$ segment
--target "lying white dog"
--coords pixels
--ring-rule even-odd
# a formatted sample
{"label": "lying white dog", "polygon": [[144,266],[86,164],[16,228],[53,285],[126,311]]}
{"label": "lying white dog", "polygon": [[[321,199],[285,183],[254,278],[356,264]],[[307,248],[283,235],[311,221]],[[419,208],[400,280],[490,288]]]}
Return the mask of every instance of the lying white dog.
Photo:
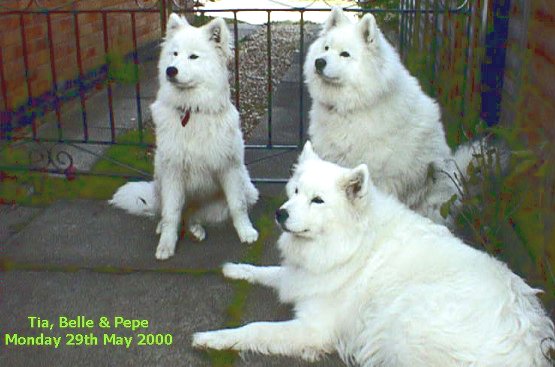
{"label": "lying white dog", "polygon": [[278,242],[283,261],[281,266],[260,267],[244,264],[226,264],[223,269],[225,276],[275,288],[282,302],[294,303],[295,320],[280,322],[255,322],[240,328],[198,333],[193,336],[193,346],[295,356],[312,360],[325,353],[337,351],[345,362],[369,367],[547,367],[551,365],[544,355],[553,347],[553,323],[546,315],[533,289],[498,260],[465,244],[451,234],[447,229],[408,209],[392,196],[380,192],[372,183],[365,164],[350,170],[321,160],[307,142],[294,174],[287,186],[288,200],[276,213],[276,218],[284,231]]}
{"label": "lying white dog", "polygon": [[310,113],[309,135],[315,150],[322,158],[346,167],[354,167],[361,163],[367,164],[374,183],[380,189],[393,195],[414,210],[441,224],[451,224],[452,217],[444,218],[440,212],[440,207],[459,191],[452,179],[460,170],[464,173],[475,152],[480,152],[479,144],[462,146],[453,154],[447,145],[438,103],[424,93],[418,82],[403,65],[396,51],[383,35],[372,14],[367,14],[357,23],[352,23],[339,8],[334,8],[324,25],[320,35],[309,48],[304,68],[307,86],[313,101]]}
{"label": "lying white dog", "polygon": [[167,34],[162,49],[159,64],[159,76],[160,86],[156,100],[151,106],[156,136],[156,145],[153,182],[131,182],[119,188],[110,203],[133,214],[152,216],[161,214],[161,219],[156,230],[161,236],[156,252],[156,259],[165,260],[174,254],[182,208],[190,201],[200,202],[200,207],[190,219],[189,230],[199,240],[206,238],[203,224],[224,221],[230,214],[241,242],[254,242],[259,236],[249,220],[247,209],[258,200],[258,192],[251,182],[244,161],[244,147],[238,112],[230,100],[227,64],[230,55],[228,27],[222,19],[216,19],[201,28],[191,27],[184,18],[172,13],[167,24]]}

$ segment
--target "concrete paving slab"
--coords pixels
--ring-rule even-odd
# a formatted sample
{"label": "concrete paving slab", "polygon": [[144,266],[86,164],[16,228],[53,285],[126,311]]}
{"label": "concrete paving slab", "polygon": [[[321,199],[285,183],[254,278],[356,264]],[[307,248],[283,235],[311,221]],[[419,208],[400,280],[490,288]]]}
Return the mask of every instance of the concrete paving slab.
{"label": "concrete paving slab", "polygon": [[0,244],[4,244],[9,238],[20,231],[36,216],[41,212],[42,208],[26,207],[19,205],[0,205]]}
{"label": "concrete paving slab", "polygon": [[[188,235],[178,242],[175,256],[165,261],[157,261],[154,256],[159,237],[155,234],[156,220],[134,216],[109,206],[106,202],[82,200],[74,201],[60,201],[47,208],[20,232],[10,238],[3,247],[1,256],[17,263],[51,267],[65,267],[70,266],[82,268],[114,267],[120,269],[158,270],[163,269],[218,269],[225,261],[237,261],[245,256],[249,245],[240,242],[231,224],[207,228],[207,238],[201,243],[194,242]],[[268,213],[274,213],[275,207],[266,208],[268,202],[263,199],[254,207],[250,217],[254,220]]]}
{"label": "concrete paving slab", "polygon": [[[217,275],[191,276],[155,273],[136,273],[124,275],[105,274],[84,271],[76,273],[10,272],[2,274],[2,301],[0,305],[0,327],[3,333],[37,336],[42,330],[29,328],[28,316],[37,316],[55,323],[53,330],[43,331],[48,336],[61,336],[63,342],[67,333],[92,333],[99,338],[99,344],[94,346],[62,346],[57,349],[41,346],[2,346],[0,365],[16,367],[53,366],[208,366],[209,362],[204,354],[191,348],[190,337],[193,332],[225,323],[225,310],[232,298],[232,287]],[[113,321],[114,316],[122,316],[128,319],[148,320],[148,328],[133,331],[119,328],[102,329],[98,327],[98,319],[104,316]],[[137,346],[139,332],[171,334],[174,340],[170,346]],[[74,318],[81,315],[94,321],[95,327],[91,329],[59,329],[58,323],[60,315]],[[103,335],[112,333],[128,337],[133,335],[133,343],[129,349],[120,346],[102,345]]]}

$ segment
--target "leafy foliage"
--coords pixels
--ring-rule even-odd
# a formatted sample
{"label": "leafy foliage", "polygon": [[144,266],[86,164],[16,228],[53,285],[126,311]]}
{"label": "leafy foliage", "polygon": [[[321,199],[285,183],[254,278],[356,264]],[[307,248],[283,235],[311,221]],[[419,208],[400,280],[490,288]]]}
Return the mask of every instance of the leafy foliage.
{"label": "leafy foliage", "polygon": [[[506,142],[507,148],[496,150],[483,146],[477,154],[477,158],[461,176],[462,208],[457,219],[459,230],[468,241],[509,263],[511,268],[525,278],[534,286],[544,290],[544,301],[549,305],[555,305],[555,279],[553,271],[555,250],[555,164],[555,149],[546,139],[537,145],[529,146],[523,130],[517,126],[491,128],[487,130]],[[502,149],[512,152],[505,167]]]}

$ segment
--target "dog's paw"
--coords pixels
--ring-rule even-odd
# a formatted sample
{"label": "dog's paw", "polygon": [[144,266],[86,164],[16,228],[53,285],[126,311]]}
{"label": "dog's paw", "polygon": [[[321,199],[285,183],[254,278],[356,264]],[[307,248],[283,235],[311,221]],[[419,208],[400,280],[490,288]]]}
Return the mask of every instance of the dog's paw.
{"label": "dog's paw", "polygon": [[176,242],[177,240],[176,235],[172,236],[167,235],[162,233],[155,255],[157,260],[165,260],[169,258],[174,255]]}
{"label": "dog's paw", "polygon": [[222,268],[222,272],[226,278],[244,280],[251,281],[253,277],[252,274],[252,265],[246,264],[242,264],[226,263]]}
{"label": "dog's paw", "polygon": [[231,349],[236,343],[236,341],[232,340],[231,335],[229,330],[218,330],[220,331],[200,332],[193,334],[192,343],[193,348],[209,348],[219,350]]}
{"label": "dog's paw", "polygon": [[206,237],[206,232],[204,228],[199,224],[194,224],[189,226],[189,230],[193,237],[198,241],[203,241]]}
{"label": "dog's paw", "polygon": [[251,226],[246,227],[246,226],[237,230],[239,238],[242,243],[254,243],[258,238],[258,232]]}
{"label": "dog's paw", "polygon": [[175,251],[175,246],[172,247],[164,245],[159,244],[156,251],[156,259],[161,260],[165,260],[173,256]]}

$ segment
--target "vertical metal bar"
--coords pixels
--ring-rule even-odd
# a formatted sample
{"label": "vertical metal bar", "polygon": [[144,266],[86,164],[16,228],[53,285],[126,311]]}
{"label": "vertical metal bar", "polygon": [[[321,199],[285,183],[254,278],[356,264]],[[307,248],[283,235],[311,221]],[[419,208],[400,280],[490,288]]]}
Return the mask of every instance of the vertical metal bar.
{"label": "vertical metal bar", "polygon": [[[115,136],[116,138],[115,129],[115,125],[113,109],[112,83],[112,82],[108,77],[107,84],[107,89],[109,112],[110,123],[111,135],[111,139],[112,143],[115,143]],[[105,56],[108,57],[109,47],[108,43],[107,20],[107,13],[103,11],[102,16],[103,32]]]}
{"label": "vertical metal bar", "polygon": [[4,67],[3,58],[2,48],[0,46],[0,68],[1,90],[2,96],[4,104],[4,110],[0,116],[0,140],[10,140],[11,136],[10,132],[11,130],[11,118],[10,114],[8,110],[7,89],[4,71]]}
{"label": "vertical metal bar", "polygon": [[272,143],[272,92],[273,88],[272,75],[272,68],[271,55],[272,57],[271,48],[271,23],[270,25],[271,17],[271,10],[267,10],[267,58],[268,72],[268,76],[267,83],[268,81],[267,92],[267,97],[268,119],[268,139],[267,144],[268,148],[271,148],[273,144]]}
{"label": "vertical metal bar", "polygon": [[405,35],[404,22],[405,16],[403,11],[401,10],[404,10],[404,0],[400,0],[399,6],[401,11],[399,15],[399,53],[401,57],[401,59],[405,60],[404,51],[404,33]]}
{"label": "vertical metal bar", "polygon": [[[166,32],[167,14],[166,0],[161,0],[160,3],[160,18],[161,24],[162,36],[165,36]],[[171,6],[171,2],[170,0],[170,4]]]}
{"label": "vertical metal bar", "polygon": [[[434,0],[433,11],[434,25],[432,45],[432,54],[431,52],[432,60],[432,81],[436,80],[435,76],[436,74],[436,67],[438,43],[438,32],[439,16],[438,18],[439,12],[439,0]],[[438,85],[433,85],[433,88],[431,88],[431,96],[435,98],[437,95],[437,91]]]}
{"label": "vertical metal bar", "polygon": [[141,97],[139,73],[139,69],[138,50],[137,44],[136,25],[135,12],[131,12],[132,37],[133,39],[133,51],[134,71],[136,80],[135,89],[137,109],[137,120],[139,132],[139,139],[140,143],[144,143],[143,130],[143,123],[141,101]]}
{"label": "vertical metal bar", "polygon": [[[431,30],[430,19],[430,13],[426,12],[424,14],[424,29],[422,42],[423,48],[423,52],[420,54],[423,55],[423,66],[421,70],[426,78],[426,92],[429,93],[432,89],[432,77],[430,71],[430,66],[431,52],[430,48],[432,44],[433,31]],[[430,9],[430,4],[431,0],[424,0],[425,2],[424,9]]]}
{"label": "vertical metal bar", "polygon": [[[408,47],[407,46],[407,51],[413,49],[413,35],[414,19],[415,13],[410,12],[406,14],[408,18],[407,21],[408,25],[406,35]],[[408,6],[409,10],[414,10],[414,6],[413,4],[414,0],[409,0],[409,2]]]}
{"label": "vertical metal bar", "polygon": [[240,111],[240,89],[239,66],[239,56],[240,58],[239,49],[239,33],[238,29],[237,10],[233,11],[234,16],[233,20],[234,34],[234,42],[235,64],[235,96],[236,108]]}
{"label": "vertical metal bar", "polygon": [[32,108],[32,92],[31,83],[29,75],[29,65],[25,27],[23,14],[20,14],[19,21],[20,19],[20,27],[22,42],[23,61],[24,63],[26,84],[27,88],[28,96],[27,102],[29,107],[31,107],[32,119],[32,135],[34,140],[37,140],[37,134],[36,119],[34,115],[34,112]]}
{"label": "vertical metal bar", "polygon": [[88,131],[87,118],[85,98],[85,94],[83,84],[83,78],[84,80],[81,52],[80,35],[79,31],[78,12],[74,10],[74,22],[76,42],[76,55],[78,67],[79,74],[79,78],[78,85],[79,89],[80,99],[82,114],[84,141],[88,141]]}
{"label": "vertical metal bar", "polygon": [[466,103],[469,74],[469,65],[471,57],[470,48],[472,43],[470,39],[471,35],[472,21],[473,14],[471,5],[469,3],[468,8],[469,12],[466,13],[467,19],[466,35],[465,40],[466,38],[467,45],[464,58],[463,77],[463,84],[461,90],[461,104],[460,109],[461,119],[464,125],[466,121]]}
{"label": "vertical metal bar", "polygon": [[53,43],[53,38],[51,20],[51,16],[49,12],[46,12],[47,28],[50,57],[51,73],[52,77],[55,108],[57,123],[58,141],[63,141],[63,135],[61,118],[60,103],[58,95],[57,72],[56,73],[55,57]]}
{"label": "vertical metal bar", "polygon": [[300,12],[300,36],[299,59],[300,67],[299,78],[300,82],[299,85],[299,147],[301,147],[303,142],[304,134],[304,86],[303,82],[304,66],[304,12],[302,9]]}
{"label": "vertical metal bar", "polygon": [[415,0],[415,17],[414,21],[413,38],[417,44],[417,47],[413,47],[413,51],[416,52],[420,52],[422,43],[421,40],[421,6],[421,0]]}

